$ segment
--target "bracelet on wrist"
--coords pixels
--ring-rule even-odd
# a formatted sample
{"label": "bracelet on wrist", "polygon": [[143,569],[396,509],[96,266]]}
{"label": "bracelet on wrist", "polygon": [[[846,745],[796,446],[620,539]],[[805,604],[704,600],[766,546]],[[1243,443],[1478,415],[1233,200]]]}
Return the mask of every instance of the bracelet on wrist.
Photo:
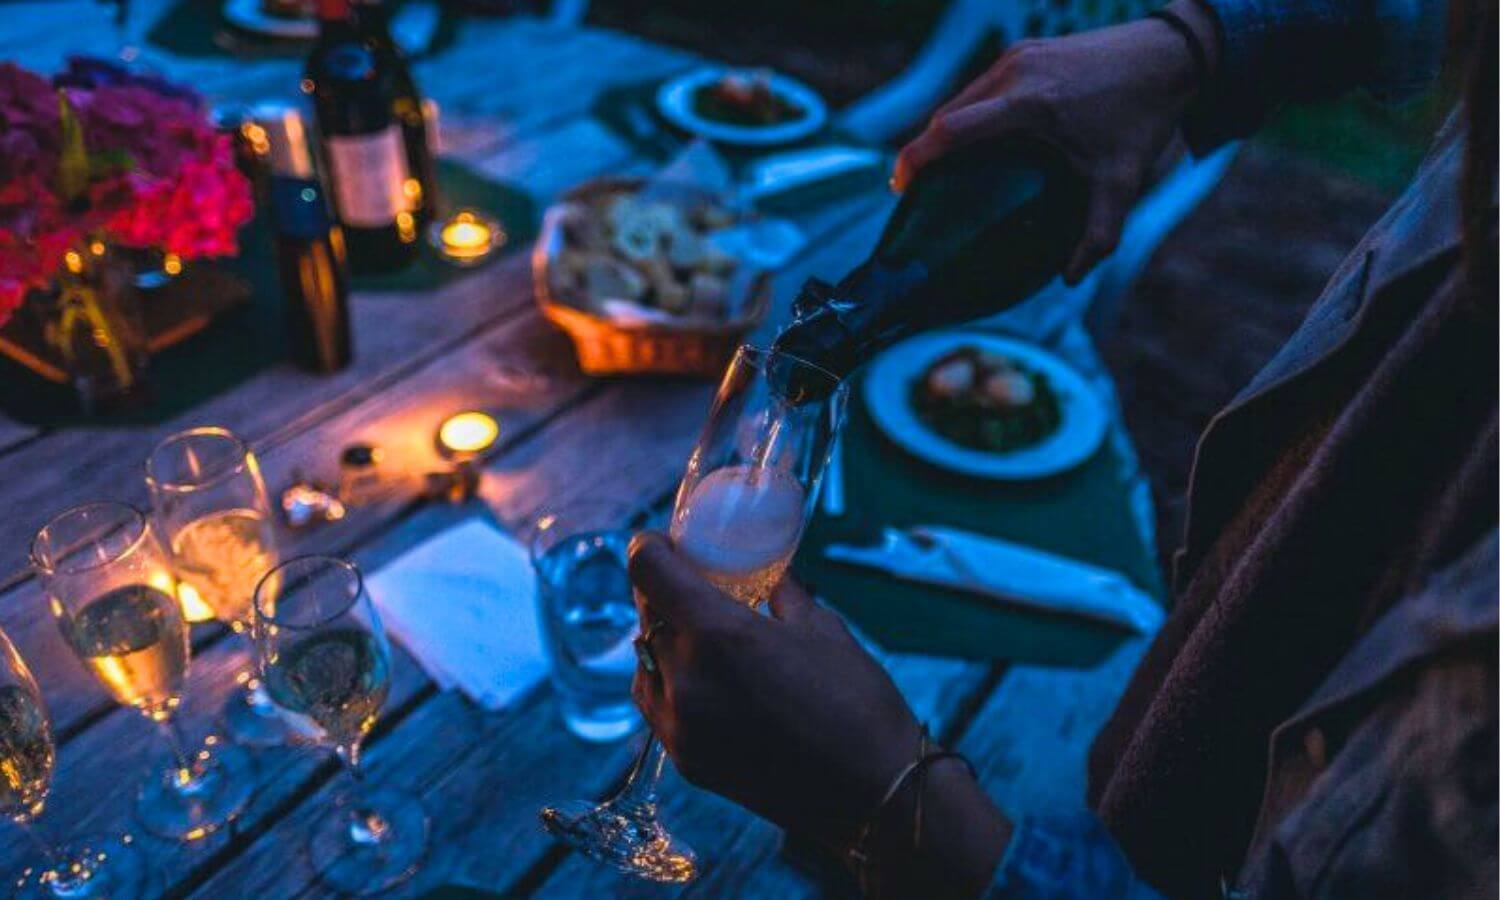
{"label": "bracelet on wrist", "polygon": [[1180,15],[1174,11],[1166,8],[1159,8],[1147,14],[1146,18],[1155,19],[1164,23],[1181,36],[1192,60],[1195,86],[1200,89],[1206,85],[1210,74],[1207,52],[1199,36],[1192,26]]}
{"label": "bracelet on wrist", "polygon": [[972,777],[975,773],[972,765],[959,753],[933,748],[925,726],[921,732],[917,756],[895,775],[879,802],[857,831],[854,843],[846,853],[846,858],[854,872],[862,894],[871,896],[871,843],[877,828],[887,810],[908,784],[914,784],[915,790],[911,828],[911,852],[914,858],[920,849],[924,818],[923,802],[929,770],[938,762],[953,759],[963,762]]}

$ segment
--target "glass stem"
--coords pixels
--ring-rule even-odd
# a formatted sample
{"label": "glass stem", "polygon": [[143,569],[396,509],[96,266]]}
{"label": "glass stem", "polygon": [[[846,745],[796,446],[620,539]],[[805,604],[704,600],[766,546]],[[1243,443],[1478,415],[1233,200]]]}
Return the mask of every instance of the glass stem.
{"label": "glass stem", "polygon": [[202,773],[198,770],[186,748],[187,744],[179,723],[174,716],[169,715],[158,721],[173,758],[174,766],[171,776],[173,788],[181,792],[189,792],[198,786]]}
{"label": "glass stem", "polygon": [[654,735],[649,737],[637,758],[625,783],[617,794],[609,801],[612,806],[625,808],[642,816],[654,817],[656,808],[658,787],[666,758],[665,750]]}
{"label": "glass stem", "polygon": [[349,840],[354,844],[365,846],[383,843],[391,839],[391,826],[378,810],[366,802],[366,785],[364,772],[360,764],[359,748],[357,744],[336,746],[335,751],[353,783],[353,793],[348,809],[349,814],[348,831]]}

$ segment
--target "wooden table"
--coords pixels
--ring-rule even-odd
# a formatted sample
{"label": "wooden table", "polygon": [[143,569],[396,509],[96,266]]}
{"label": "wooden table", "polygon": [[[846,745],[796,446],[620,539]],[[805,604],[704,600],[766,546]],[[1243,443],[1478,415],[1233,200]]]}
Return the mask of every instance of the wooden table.
{"label": "wooden table", "polygon": [[[463,507],[423,504],[412,496],[355,509],[338,525],[284,535],[285,553],[343,553],[371,570],[451,522],[486,513],[515,530],[539,512],[602,494],[629,497],[645,510],[667,502],[710,396],[704,384],[660,381],[592,381],[577,374],[567,342],[542,321],[533,305],[527,257],[518,253],[431,293],[357,295],[353,300],[356,362],[338,375],[316,378],[284,365],[266,370],[177,419],[152,426],[42,430],[0,418],[0,618],[38,676],[61,744],[54,788],[42,826],[53,835],[131,831],[156,863],[163,895],[280,898],[323,895],[302,849],[313,818],[327,814],[338,769],[328,753],[281,748],[260,752],[254,800],[232,829],[186,848],[142,835],[130,816],[137,786],[162,746],[143,718],[110,702],[63,644],[24,558],[31,536],[44,519],[74,503],[101,497],[146,505],[140,462],[154,442],[183,426],[225,424],[252,442],[274,492],[297,472],[331,479],[337,449],[359,438],[385,446],[389,467],[417,471],[436,464],[430,440],[437,421],[460,407],[499,409],[504,439],[485,464],[482,500]],[[794,897],[844,891],[843,883],[788,859],[780,831],[727,802],[668,776],[661,815],[706,861],[703,878],[684,889],[632,883],[553,844],[537,825],[536,809],[547,800],[605,795],[622,777],[637,744],[588,745],[563,730],[548,688],[539,687],[500,713],[485,713],[455,693],[441,692],[397,646],[393,690],[366,753],[370,778],[418,793],[432,815],[431,849],[422,870],[394,894],[410,897],[444,884],[471,885],[521,896],[714,895]],[[649,170],[632,149],[585,115],[594,97],[610,85],[666,74],[693,62],[690,55],[617,33],[509,19],[466,22],[453,47],[416,65],[416,76],[444,108],[445,150],[544,199],[591,175]],[[1137,639],[1091,672],[996,666],[916,656],[890,656],[889,669],[937,736],[974,759],[987,790],[1012,813],[1079,806],[1086,748],[1144,646]],[[9,4],[0,23],[0,58],[49,72],[70,52],[115,53],[121,35],[92,0]],[[829,204],[798,221],[812,241],[776,279],[778,312],[806,276],[836,277],[870,247],[891,201],[874,192]],[[219,101],[285,97],[292,93],[300,64],[287,60],[175,59],[145,50],[149,61]],[[207,734],[247,660],[247,643],[216,625],[197,626],[183,721],[190,734]],[[1065,328],[1043,337],[1108,386],[1082,330]],[[19,866],[32,852],[16,829],[0,829],[0,870]],[[135,0],[124,36],[138,38],[166,5],[165,0]]]}

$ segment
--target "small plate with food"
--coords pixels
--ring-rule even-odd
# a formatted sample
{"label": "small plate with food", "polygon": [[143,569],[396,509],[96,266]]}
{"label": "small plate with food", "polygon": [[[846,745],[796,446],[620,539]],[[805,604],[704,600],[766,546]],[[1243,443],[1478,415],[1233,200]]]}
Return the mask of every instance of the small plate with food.
{"label": "small plate with food", "polygon": [[304,0],[227,0],[223,7],[224,20],[245,31],[270,37],[297,40],[311,40],[318,35],[318,23],[313,14],[313,4]]}
{"label": "small plate with food", "polygon": [[719,143],[748,146],[767,146],[790,143],[807,137],[822,129],[827,117],[827,108],[820,96],[808,86],[787,76],[765,70],[746,70],[711,67],[692,71],[669,80],[657,92],[657,105],[662,115],[674,125],[686,131]]}
{"label": "small plate with food", "polygon": [[874,362],[864,384],[864,396],[875,425],[900,447],[932,465],[977,477],[1011,480],[1042,478],[1070,469],[1088,459],[1102,442],[1108,421],[1106,406],[1081,375],[1054,355],[1029,343],[996,334],[975,332],[946,332],[914,338],[890,349]]}

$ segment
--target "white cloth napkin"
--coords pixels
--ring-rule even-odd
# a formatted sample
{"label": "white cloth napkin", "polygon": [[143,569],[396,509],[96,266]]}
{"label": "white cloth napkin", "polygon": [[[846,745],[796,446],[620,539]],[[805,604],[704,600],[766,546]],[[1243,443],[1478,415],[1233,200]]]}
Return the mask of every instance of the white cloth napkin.
{"label": "white cloth napkin", "polygon": [[993,537],[942,526],[915,526],[906,531],[886,528],[881,544],[871,548],[832,544],[824,549],[829,559],[881,569],[895,576],[989,596],[1010,603],[1113,622],[1144,633],[1154,632],[1165,616],[1161,607],[1120,573]]}
{"label": "white cloth napkin", "polygon": [[415,657],[424,670],[444,689],[456,687],[487,710],[499,709],[547,675],[548,667],[538,628],[535,598],[535,574],[524,546],[484,519],[475,518],[436,534],[367,577],[368,589],[388,631]]}

